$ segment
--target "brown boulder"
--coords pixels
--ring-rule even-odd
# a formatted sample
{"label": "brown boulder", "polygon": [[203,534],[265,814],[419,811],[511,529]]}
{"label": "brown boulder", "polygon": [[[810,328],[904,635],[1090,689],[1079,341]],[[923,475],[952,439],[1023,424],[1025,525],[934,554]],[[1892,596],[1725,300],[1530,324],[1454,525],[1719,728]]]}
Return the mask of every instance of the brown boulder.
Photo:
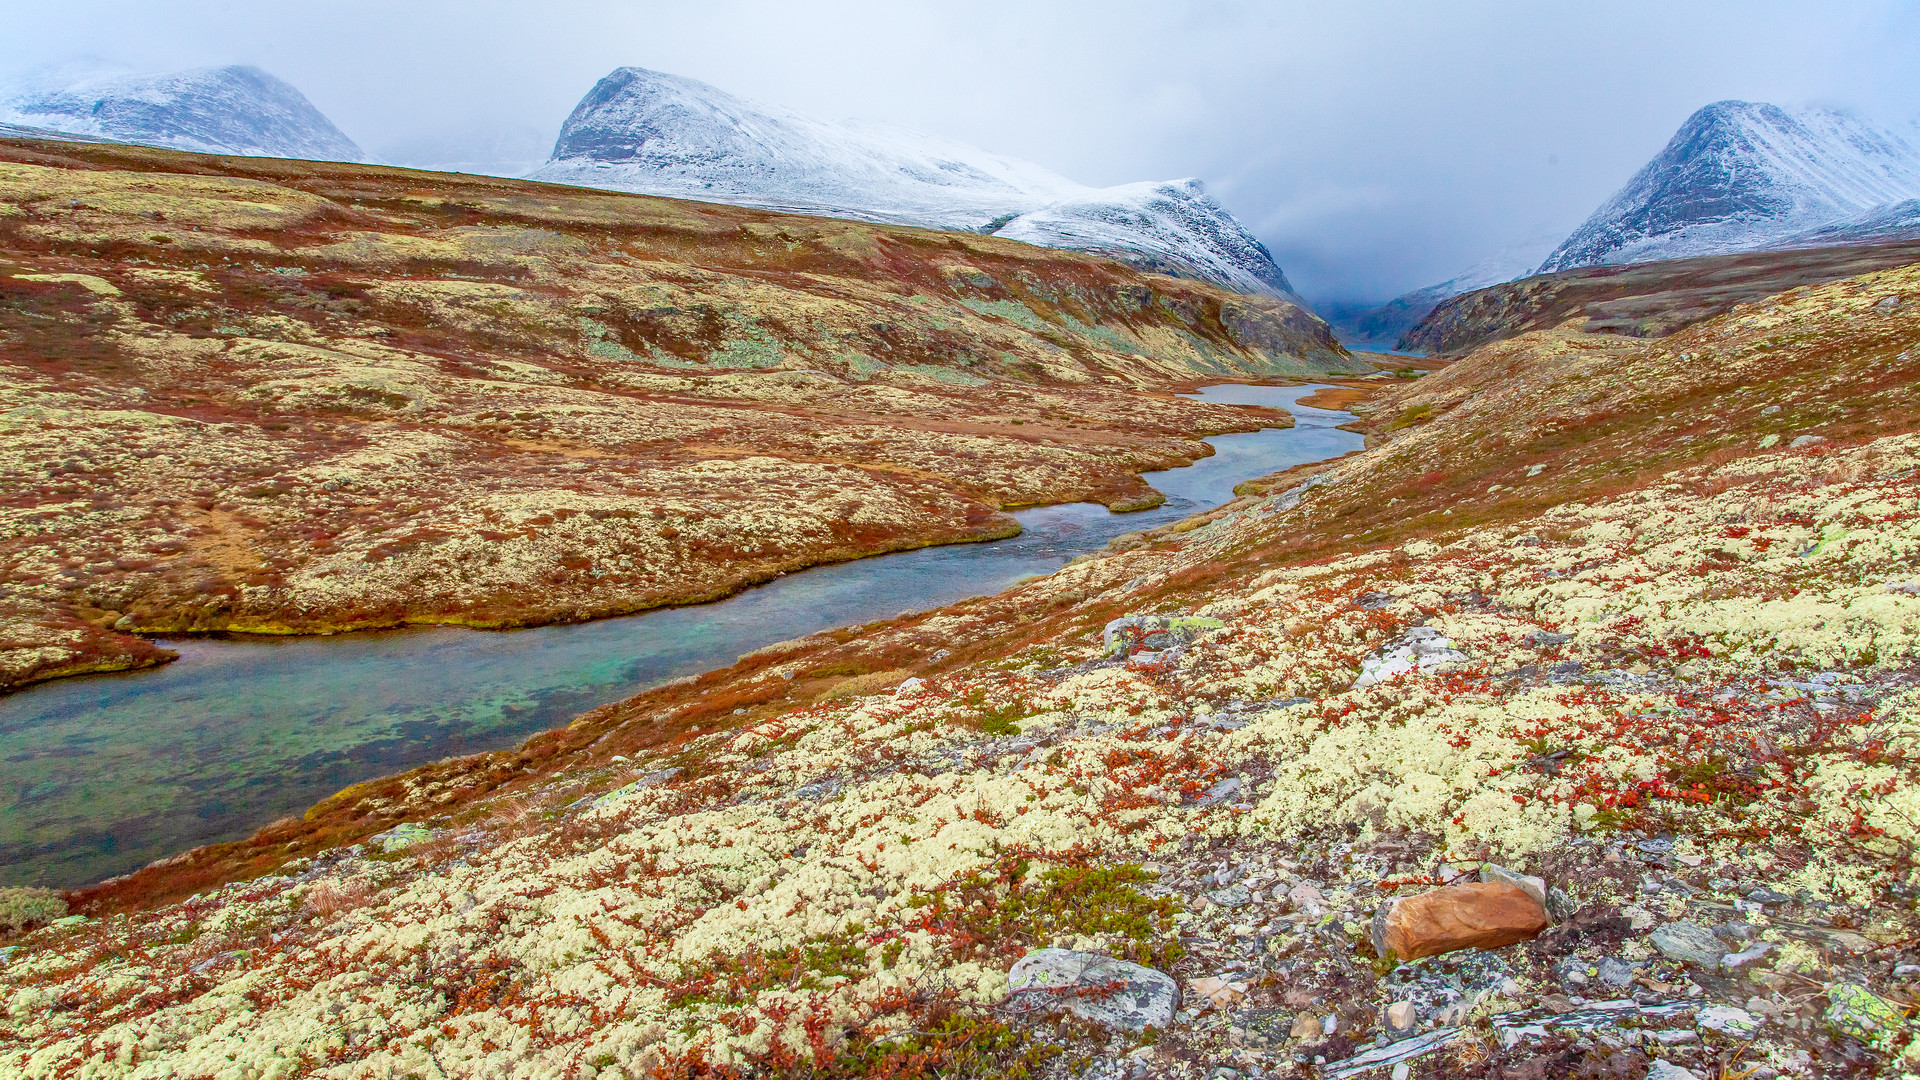
{"label": "brown boulder", "polygon": [[1491,949],[1534,938],[1549,926],[1546,908],[1525,890],[1507,882],[1494,881],[1447,886],[1414,896],[1383,902],[1372,923],[1372,940],[1377,955],[1407,961],[1471,947]]}

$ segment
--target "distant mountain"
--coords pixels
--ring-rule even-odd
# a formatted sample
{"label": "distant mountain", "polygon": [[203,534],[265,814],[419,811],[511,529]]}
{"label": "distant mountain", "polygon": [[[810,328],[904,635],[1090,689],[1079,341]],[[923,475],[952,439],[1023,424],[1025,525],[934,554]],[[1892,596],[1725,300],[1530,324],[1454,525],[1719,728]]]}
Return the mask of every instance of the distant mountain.
{"label": "distant mountain", "polygon": [[1346,344],[1353,347],[1399,348],[1402,337],[1439,304],[1463,293],[1528,276],[1537,262],[1558,242],[1562,233],[1536,231],[1439,283],[1405,293],[1381,306],[1350,305],[1344,310],[1322,310]]}
{"label": "distant mountain", "polygon": [[1090,188],[1034,164],[928,135],[880,126],[819,121],[777,108],[748,102],[692,79],[625,66],[599,81],[567,118],[548,163],[530,175],[535,179],[771,209],[851,217],[890,223],[982,231],[1045,246],[1103,254],[1150,270],[1203,279],[1240,291],[1294,297],[1291,286],[1264,246],[1193,179]]}
{"label": "distant mountain", "polygon": [[294,87],[255,67],[230,65],[154,75],[69,69],[49,69],[0,90],[0,123],[104,140],[218,154],[358,161],[362,151]]}
{"label": "distant mountain", "polygon": [[1549,256],[1539,269],[1542,273],[1594,265],[1631,263],[1762,249],[1856,218],[1871,218],[1882,207],[1920,196],[1920,151],[1898,135],[1825,108],[1791,113],[1770,104],[1723,100],[1704,107],[1687,120],[1663,150]]}

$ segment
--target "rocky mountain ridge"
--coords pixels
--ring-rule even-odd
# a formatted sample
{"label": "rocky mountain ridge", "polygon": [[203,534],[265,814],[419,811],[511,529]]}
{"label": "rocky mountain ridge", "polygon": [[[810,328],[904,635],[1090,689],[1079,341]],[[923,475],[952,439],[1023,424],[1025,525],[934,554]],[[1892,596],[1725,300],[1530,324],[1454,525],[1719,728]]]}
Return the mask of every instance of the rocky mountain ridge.
{"label": "rocky mountain ridge", "polygon": [[1199,278],[1238,291],[1292,298],[1292,288],[1263,245],[1193,179],[1092,189],[1036,165],[921,133],[868,124],[823,122],[776,107],[749,102],[697,80],[626,66],[606,76],[582,99],[562,128],[550,161],[530,176],[547,181],[901,224],[987,232],[1044,246],[1095,253],[1159,272]]}

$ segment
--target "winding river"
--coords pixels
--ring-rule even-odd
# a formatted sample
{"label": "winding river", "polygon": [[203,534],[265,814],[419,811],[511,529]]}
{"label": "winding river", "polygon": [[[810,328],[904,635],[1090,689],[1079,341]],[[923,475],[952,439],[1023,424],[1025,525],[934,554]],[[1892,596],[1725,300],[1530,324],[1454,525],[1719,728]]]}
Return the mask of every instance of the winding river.
{"label": "winding river", "polygon": [[1279,406],[1294,412],[1296,427],[1211,437],[1216,453],[1189,466],[1145,475],[1168,499],[1155,510],[1119,515],[1093,503],[1020,510],[1023,534],[1003,541],[931,548],[808,569],[713,603],[585,623],[501,632],[434,627],[322,637],[170,640],[181,659],[157,670],[62,680],[0,698],[0,885],[76,886],[126,871],[193,846],[243,837],[270,820],[300,811],[345,786],[451,755],[503,748],[588,710],[675,678],[731,664],[738,655],[780,641],[992,593],[1102,547],[1119,533],[1162,525],[1227,501],[1239,481],[1361,448],[1362,436],[1337,429],[1351,414],[1295,406],[1317,387],[1221,385],[1190,396],[1209,401]]}

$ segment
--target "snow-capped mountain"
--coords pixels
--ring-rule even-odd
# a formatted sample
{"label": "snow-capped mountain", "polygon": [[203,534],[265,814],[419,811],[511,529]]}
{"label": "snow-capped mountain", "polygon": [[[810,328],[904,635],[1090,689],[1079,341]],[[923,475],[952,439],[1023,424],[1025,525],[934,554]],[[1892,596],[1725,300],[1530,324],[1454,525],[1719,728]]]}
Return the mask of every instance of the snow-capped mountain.
{"label": "snow-capped mountain", "polygon": [[1920,150],[1899,136],[1838,112],[1819,108],[1793,114],[1766,103],[1720,101],[1700,109],[1684,123],[1665,148],[1543,262],[1540,272],[1754,250],[1853,218],[1872,215],[1879,207],[1920,196]]}
{"label": "snow-capped mountain", "polygon": [[250,65],[194,69],[166,74],[138,74],[67,68],[44,70],[0,90],[0,122],[105,140],[208,153],[352,161],[362,160],[362,151],[294,87]]}
{"label": "snow-capped mountain", "polygon": [[1442,282],[1408,292],[1378,307],[1354,309],[1337,319],[1331,319],[1344,342],[1357,346],[1374,345],[1396,347],[1402,336],[1442,302],[1458,295],[1530,275],[1539,260],[1555,246],[1564,233],[1557,231],[1535,231]]}
{"label": "snow-capped mountain", "polygon": [[1031,163],[920,133],[869,124],[823,122],[775,107],[746,102],[700,81],[626,66],[601,79],[566,119],[549,162],[531,174],[534,179],[780,210],[845,216],[890,223],[982,231],[1041,245],[1099,253],[1151,269],[1203,278],[1236,290],[1292,296],[1292,288],[1267,250],[1193,179],[1090,188]]}

